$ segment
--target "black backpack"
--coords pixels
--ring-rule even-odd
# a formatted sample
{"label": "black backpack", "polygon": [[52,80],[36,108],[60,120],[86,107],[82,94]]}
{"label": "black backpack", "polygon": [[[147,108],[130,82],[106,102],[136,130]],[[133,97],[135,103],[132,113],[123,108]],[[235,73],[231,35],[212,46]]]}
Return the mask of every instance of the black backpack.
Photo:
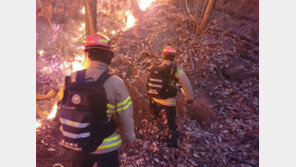
{"label": "black backpack", "polygon": [[71,83],[71,79],[68,75],[65,80],[65,85],[64,96],[61,102],[61,106],[58,113],[59,122],[60,126],[58,138],[59,144],[64,147],[73,150],[83,152],[91,152],[95,151],[105,138],[109,136],[113,133],[115,129],[113,120],[108,120],[106,110],[107,112],[107,102],[108,102],[103,84],[111,75],[106,72],[102,73],[100,77],[95,81],[90,78],[86,79],[85,74],[86,70],[82,70],[77,72],[76,81]]}
{"label": "black backpack", "polygon": [[174,75],[176,71],[177,66],[173,63],[169,64],[171,65],[163,66],[155,66],[150,69],[150,76],[148,77],[148,81],[147,85],[148,95],[151,97],[159,98],[161,99],[165,99],[176,96],[177,91],[176,88],[176,79]]}

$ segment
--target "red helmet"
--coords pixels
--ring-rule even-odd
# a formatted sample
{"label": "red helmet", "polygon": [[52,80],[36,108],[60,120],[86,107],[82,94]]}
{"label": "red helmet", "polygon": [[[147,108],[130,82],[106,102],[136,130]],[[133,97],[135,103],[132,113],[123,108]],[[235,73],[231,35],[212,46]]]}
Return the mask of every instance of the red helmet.
{"label": "red helmet", "polygon": [[89,49],[93,49],[95,48],[104,50],[108,51],[112,51],[111,50],[110,42],[108,38],[101,35],[94,33],[96,34],[93,34],[86,38],[86,43],[84,44],[85,50],[85,51]]}
{"label": "red helmet", "polygon": [[176,54],[176,49],[172,48],[174,47],[168,46],[164,48],[162,54],[164,55],[169,53],[172,54]]}

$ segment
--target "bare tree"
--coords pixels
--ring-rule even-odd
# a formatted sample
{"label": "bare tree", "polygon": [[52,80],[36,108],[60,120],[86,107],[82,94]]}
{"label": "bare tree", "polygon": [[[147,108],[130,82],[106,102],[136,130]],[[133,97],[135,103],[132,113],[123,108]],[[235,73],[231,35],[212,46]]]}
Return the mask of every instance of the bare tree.
{"label": "bare tree", "polygon": [[97,20],[97,0],[85,0],[85,28],[86,36],[88,36],[96,32],[97,26],[96,28]]}
{"label": "bare tree", "polygon": [[170,0],[171,4],[172,4],[176,6],[177,2],[178,1],[179,5],[179,8],[184,5],[191,19],[195,22],[193,24],[193,31],[199,33],[197,34],[201,34],[202,30],[205,28],[206,24],[207,23],[211,12],[215,5],[217,0],[176,0]]}
{"label": "bare tree", "polygon": [[[97,13],[97,0],[85,0],[85,35],[88,36],[97,32]],[[89,65],[89,59],[88,55],[86,55],[83,64],[84,68],[87,68]]]}
{"label": "bare tree", "polygon": [[197,32],[200,34],[204,28],[208,20],[212,9],[213,9],[216,2],[216,0],[208,0],[208,2],[204,13],[200,22],[199,23],[198,27]]}

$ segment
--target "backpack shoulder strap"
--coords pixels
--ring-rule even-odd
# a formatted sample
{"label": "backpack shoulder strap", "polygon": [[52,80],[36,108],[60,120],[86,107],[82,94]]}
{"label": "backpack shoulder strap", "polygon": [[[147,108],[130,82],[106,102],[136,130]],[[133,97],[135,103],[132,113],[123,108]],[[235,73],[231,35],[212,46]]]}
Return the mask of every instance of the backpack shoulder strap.
{"label": "backpack shoulder strap", "polygon": [[176,70],[176,65],[173,63],[170,64],[166,66],[165,67],[165,76],[169,78],[169,79],[172,78],[173,78],[173,76]]}
{"label": "backpack shoulder strap", "polygon": [[76,82],[81,82],[85,80],[86,74],[86,69],[80,71],[78,71],[76,75]]}
{"label": "backpack shoulder strap", "polygon": [[65,87],[67,87],[71,82],[71,77],[70,76],[66,76],[65,79]]}
{"label": "backpack shoulder strap", "polygon": [[175,85],[176,80],[175,73],[177,68],[176,64],[173,63],[171,64],[166,68],[170,68],[168,70],[168,83],[171,83],[173,81]]}
{"label": "backpack shoulder strap", "polygon": [[176,68],[177,70],[177,65],[174,63],[172,63],[170,70],[170,76],[171,78],[175,78]]}
{"label": "backpack shoulder strap", "polygon": [[106,71],[104,72],[103,72],[99,78],[95,81],[96,85],[100,85],[100,86],[104,84],[104,83],[111,75]]}

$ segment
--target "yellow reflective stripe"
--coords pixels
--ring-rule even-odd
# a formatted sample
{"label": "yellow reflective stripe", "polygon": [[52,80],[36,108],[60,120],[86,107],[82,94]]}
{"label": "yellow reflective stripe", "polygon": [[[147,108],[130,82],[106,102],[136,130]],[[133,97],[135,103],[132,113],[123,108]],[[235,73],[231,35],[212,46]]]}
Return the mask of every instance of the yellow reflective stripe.
{"label": "yellow reflective stripe", "polygon": [[103,145],[98,147],[98,149],[104,149],[112,147],[119,145],[122,141],[121,138],[120,140],[114,143],[112,143],[108,145]]}
{"label": "yellow reflective stripe", "polygon": [[125,100],[117,104],[117,107],[123,105],[130,99],[132,98],[129,96],[125,99]]}
{"label": "yellow reflective stripe", "polygon": [[115,106],[108,103],[107,102],[107,107],[113,109],[115,109]]}
{"label": "yellow reflective stripe", "polygon": [[108,109],[107,112],[109,114],[111,114],[115,112],[116,111],[112,110]]}
{"label": "yellow reflective stripe", "polygon": [[85,123],[75,122],[67,119],[61,118],[60,119],[60,123],[71,126],[80,128],[84,128],[90,125],[90,123]]}
{"label": "yellow reflective stripe", "polygon": [[183,70],[182,69],[178,70],[175,74],[175,78],[176,76],[178,78],[180,75],[185,74]]}
{"label": "yellow reflective stripe", "polygon": [[115,112],[114,109],[115,111],[115,106],[111,104],[107,103],[107,111],[105,111],[109,114],[110,113],[114,113]]}
{"label": "yellow reflective stripe", "polygon": [[176,99],[174,98],[165,99],[161,99],[153,98],[154,101],[163,105],[168,106],[175,106],[176,104]]}
{"label": "yellow reflective stripe", "polygon": [[109,43],[109,41],[104,39],[99,39],[98,42],[107,43]]}
{"label": "yellow reflective stripe", "polygon": [[78,125],[80,123],[72,121],[69,120],[68,123],[74,125]]}
{"label": "yellow reflective stripe", "polygon": [[124,110],[126,110],[132,103],[132,102],[131,100],[128,104],[127,102],[127,105],[123,107],[116,110],[118,112]]}
{"label": "yellow reflective stripe", "polygon": [[112,141],[117,139],[120,138],[120,135],[117,135],[109,138],[107,138],[103,140],[103,143],[106,142]]}
{"label": "yellow reflective stripe", "polygon": [[[112,147],[117,145],[121,143],[122,141],[119,134],[118,135],[104,139],[102,143],[97,149],[103,149]],[[114,141],[113,142],[115,143],[111,143],[110,142]],[[111,144],[108,144],[108,142],[110,143]],[[116,141],[117,140],[119,141]]]}

